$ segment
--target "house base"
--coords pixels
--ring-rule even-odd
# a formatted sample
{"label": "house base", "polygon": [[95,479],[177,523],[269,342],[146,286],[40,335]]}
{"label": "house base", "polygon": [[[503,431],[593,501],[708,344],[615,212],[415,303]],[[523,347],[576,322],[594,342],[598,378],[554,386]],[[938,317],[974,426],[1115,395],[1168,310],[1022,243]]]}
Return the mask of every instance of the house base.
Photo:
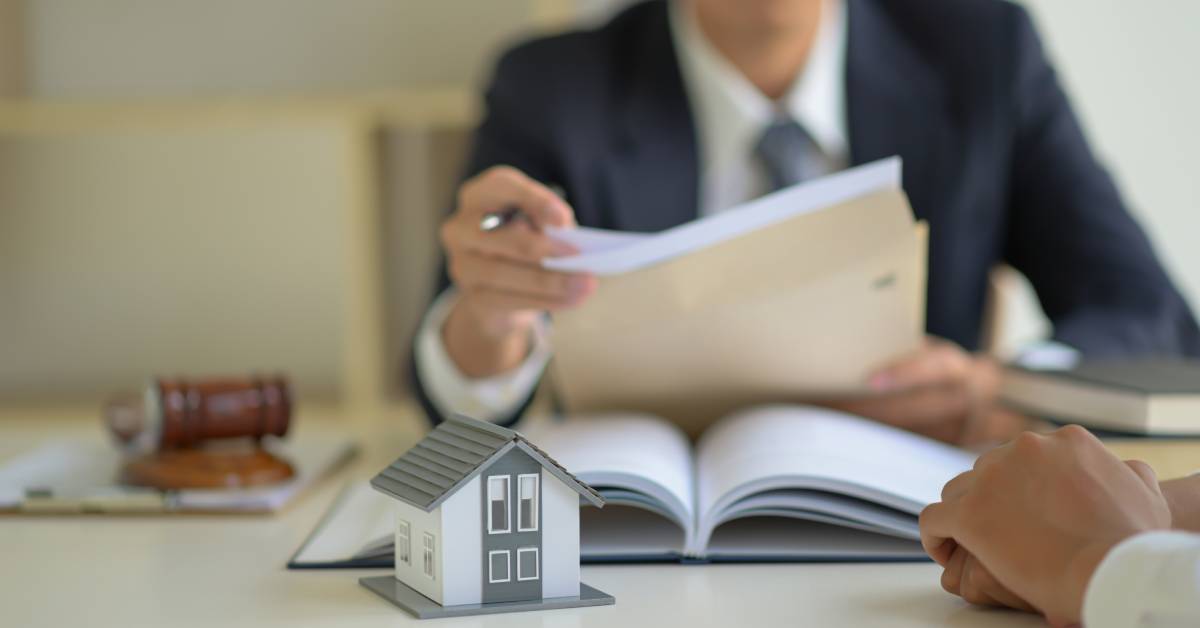
{"label": "house base", "polygon": [[359,583],[386,600],[420,619],[492,614],[606,605],[615,604],[615,597],[580,582],[580,597],[551,598],[525,601],[442,606],[398,580],[392,575],[359,578]]}

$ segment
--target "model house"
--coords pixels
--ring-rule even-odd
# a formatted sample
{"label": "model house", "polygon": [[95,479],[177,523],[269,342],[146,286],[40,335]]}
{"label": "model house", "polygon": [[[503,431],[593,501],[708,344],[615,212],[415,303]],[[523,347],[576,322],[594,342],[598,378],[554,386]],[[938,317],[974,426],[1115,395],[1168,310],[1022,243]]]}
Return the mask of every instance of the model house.
{"label": "model house", "polygon": [[577,600],[581,597],[579,511],[581,499],[601,507],[604,498],[515,431],[466,417],[458,417],[438,425],[427,436],[371,480],[372,487],[396,499],[395,546],[395,580],[442,607],[515,602],[540,601],[563,598]]}

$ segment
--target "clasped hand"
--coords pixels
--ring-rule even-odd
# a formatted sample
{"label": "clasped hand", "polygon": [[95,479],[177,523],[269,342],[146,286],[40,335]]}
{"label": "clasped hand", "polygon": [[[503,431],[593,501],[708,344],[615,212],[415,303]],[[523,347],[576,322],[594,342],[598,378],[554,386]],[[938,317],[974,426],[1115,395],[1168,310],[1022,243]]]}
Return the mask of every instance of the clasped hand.
{"label": "clasped hand", "polygon": [[1046,436],[1025,432],[1011,442],[980,457],[972,469],[945,484],[941,502],[928,506],[919,517],[924,549],[943,567],[942,587],[972,603],[1004,606],[1042,613],[1052,625],[1065,626],[1079,622],[1086,588],[1100,561],[1117,543],[1140,532],[1171,527],[1171,511],[1151,467],[1139,461],[1121,462],[1085,429],[1071,425]]}

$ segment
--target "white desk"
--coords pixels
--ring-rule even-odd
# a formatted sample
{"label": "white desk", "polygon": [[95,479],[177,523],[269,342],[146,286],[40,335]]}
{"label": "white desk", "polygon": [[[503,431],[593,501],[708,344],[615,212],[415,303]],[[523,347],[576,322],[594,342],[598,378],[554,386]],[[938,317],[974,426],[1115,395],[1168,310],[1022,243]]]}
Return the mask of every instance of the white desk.
{"label": "white desk", "polygon": [[[286,571],[283,565],[311,529],[345,480],[368,477],[417,440],[423,425],[411,408],[398,408],[336,422],[313,411],[302,414],[298,425],[305,430],[350,430],[361,435],[367,451],[355,463],[302,498],[288,512],[273,516],[0,516],[0,626],[24,627],[141,626],[401,626],[417,622],[356,584],[360,575],[387,573],[382,570]],[[584,566],[584,581],[616,596],[615,606],[430,621],[436,626],[767,626],[1041,626],[1041,618],[1014,612],[974,608],[943,592],[938,585],[939,570],[932,564],[784,564],[778,565]],[[48,437],[91,433],[101,439],[98,422],[85,412],[0,412],[0,461]]]}

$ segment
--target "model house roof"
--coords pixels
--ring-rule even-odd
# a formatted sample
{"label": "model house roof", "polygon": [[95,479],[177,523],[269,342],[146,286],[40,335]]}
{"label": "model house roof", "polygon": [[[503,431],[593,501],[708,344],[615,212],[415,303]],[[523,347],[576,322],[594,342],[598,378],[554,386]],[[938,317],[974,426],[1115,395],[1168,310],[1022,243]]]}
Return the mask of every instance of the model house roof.
{"label": "model house roof", "polygon": [[438,425],[424,438],[371,480],[371,484],[375,489],[427,512],[434,509],[480,472],[513,448],[519,448],[595,506],[603,506],[604,500],[595,490],[579,480],[543,451],[528,441],[518,432],[486,422],[459,415]]}

